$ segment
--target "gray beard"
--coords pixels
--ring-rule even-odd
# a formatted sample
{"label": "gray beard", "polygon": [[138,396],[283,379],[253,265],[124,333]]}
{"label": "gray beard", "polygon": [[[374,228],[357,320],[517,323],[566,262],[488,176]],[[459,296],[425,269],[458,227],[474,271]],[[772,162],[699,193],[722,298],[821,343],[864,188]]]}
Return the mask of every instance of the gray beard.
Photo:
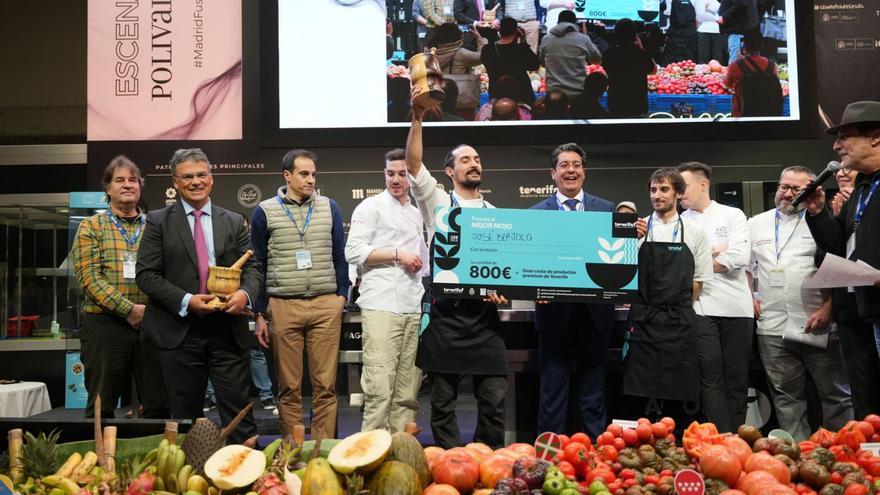
{"label": "gray beard", "polygon": [[793,215],[801,212],[806,206],[802,203],[795,207],[790,203],[786,205],[778,202],[776,206],[778,210],[782,213],[786,215]]}

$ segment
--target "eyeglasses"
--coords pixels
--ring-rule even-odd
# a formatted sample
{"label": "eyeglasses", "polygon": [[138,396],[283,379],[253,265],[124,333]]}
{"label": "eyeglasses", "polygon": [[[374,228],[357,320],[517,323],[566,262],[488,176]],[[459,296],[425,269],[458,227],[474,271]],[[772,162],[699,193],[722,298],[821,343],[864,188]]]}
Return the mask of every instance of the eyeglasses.
{"label": "eyeglasses", "polygon": [[179,180],[184,183],[188,183],[192,182],[196,178],[202,181],[207,180],[210,176],[210,172],[200,172],[196,174],[187,174],[176,176],[175,177]]}
{"label": "eyeglasses", "polygon": [[794,194],[796,195],[800,193],[803,189],[802,187],[794,186],[787,184],[779,184],[778,186],[778,190],[782,192],[786,192],[791,191],[793,195]]}

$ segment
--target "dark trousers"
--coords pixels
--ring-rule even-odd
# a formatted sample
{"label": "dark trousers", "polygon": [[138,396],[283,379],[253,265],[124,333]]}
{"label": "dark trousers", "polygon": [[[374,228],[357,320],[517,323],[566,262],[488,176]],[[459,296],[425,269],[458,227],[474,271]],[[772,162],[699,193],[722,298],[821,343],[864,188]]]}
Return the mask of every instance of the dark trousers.
{"label": "dark trousers", "polygon": [[[481,375],[472,375],[473,387],[478,409],[477,422],[473,438],[473,442],[482,442],[494,449],[504,447],[504,401],[507,390],[506,376]],[[460,434],[455,411],[458,392],[458,383],[461,375],[455,374],[428,373],[432,380],[431,403],[431,428],[435,443],[445,449],[461,446]]]}
{"label": "dark trousers", "polygon": [[838,334],[848,379],[850,384],[854,414],[855,418],[864,418],[867,414],[880,412],[880,359],[875,346],[873,328],[870,322],[864,321],[838,321]]}
{"label": "dark trousers", "polygon": [[726,45],[726,39],[724,35],[719,33],[707,33],[697,32],[697,63],[705,64],[711,60],[715,60],[720,62],[724,61],[723,56]]}
{"label": "dark trousers", "polygon": [[[193,419],[203,416],[203,405],[209,375],[213,384],[217,401],[217,407],[222,425],[226,426],[248,403],[248,394],[251,382],[249,349],[243,349],[238,346],[231,331],[206,324],[192,326],[179,346],[173,349],[160,349],[159,356],[164,376],[169,377],[166,384],[172,415],[178,419]],[[240,443],[258,433],[252,412],[247,414],[229,438],[230,443]]]}
{"label": "dark trousers", "polygon": [[139,332],[118,317],[105,314],[94,314],[86,313],[83,317],[80,336],[81,348],[81,359],[85,367],[85,381],[88,397],[85,413],[87,417],[93,417],[95,399],[100,394],[102,400],[101,415],[106,418],[114,418],[114,410],[119,400],[129,389],[134,375],[139,401],[144,408],[141,418],[166,418],[170,416],[162,376],[158,361],[158,352],[149,342],[139,342]]}
{"label": "dark trousers", "polygon": [[606,366],[610,334],[607,330],[599,332],[595,329],[585,305],[580,305],[584,307],[582,315],[572,317],[568,328],[560,334],[539,333],[540,374],[540,387],[537,431],[565,432],[570,390],[571,362],[577,362],[577,380],[576,387],[583,430],[593,438],[604,432],[607,424],[605,400]]}
{"label": "dark trousers", "polygon": [[734,432],[746,421],[749,364],[754,336],[754,318],[738,318],[703,316],[698,316],[698,354],[700,366],[702,408],[707,420],[714,423],[721,432]]}

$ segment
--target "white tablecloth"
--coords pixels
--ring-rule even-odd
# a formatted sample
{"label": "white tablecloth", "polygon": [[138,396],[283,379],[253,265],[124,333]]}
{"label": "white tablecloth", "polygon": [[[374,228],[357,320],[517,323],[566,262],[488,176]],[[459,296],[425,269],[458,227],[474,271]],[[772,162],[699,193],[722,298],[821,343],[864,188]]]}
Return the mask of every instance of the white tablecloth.
{"label": "white tablecloth", "polygon": [[51,410],[51,406],[49,396],[46,385],[40,382],[22,382],[12,384],[0,385],[0,417],[27,417]]}

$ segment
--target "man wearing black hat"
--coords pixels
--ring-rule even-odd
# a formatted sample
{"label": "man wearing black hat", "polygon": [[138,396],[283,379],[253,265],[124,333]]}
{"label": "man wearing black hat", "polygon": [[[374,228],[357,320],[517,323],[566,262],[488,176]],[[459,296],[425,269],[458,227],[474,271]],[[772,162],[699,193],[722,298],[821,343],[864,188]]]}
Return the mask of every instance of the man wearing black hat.
{"label": "man wearing black hat", "polygon": [[[821,187],[804,202],[808,212],[807,223],[819,247],[827,252],[846,257],[851,260],[859,260],[880,269],[880,194],[876,194],[880,184],[880,102],[870,101],[853,102],[846,107],[840,124],[827,130],[829,134],[837,134],[833,149],[839,154],[842,167],[858,172],[856,183],[849,200],[842,207],[839,215],[834,216],[825,203],[825,194]],[[880,349],[880,284],[880,278],[872,286],[854,287],[860,319],[873,325],[875,341]]]}

